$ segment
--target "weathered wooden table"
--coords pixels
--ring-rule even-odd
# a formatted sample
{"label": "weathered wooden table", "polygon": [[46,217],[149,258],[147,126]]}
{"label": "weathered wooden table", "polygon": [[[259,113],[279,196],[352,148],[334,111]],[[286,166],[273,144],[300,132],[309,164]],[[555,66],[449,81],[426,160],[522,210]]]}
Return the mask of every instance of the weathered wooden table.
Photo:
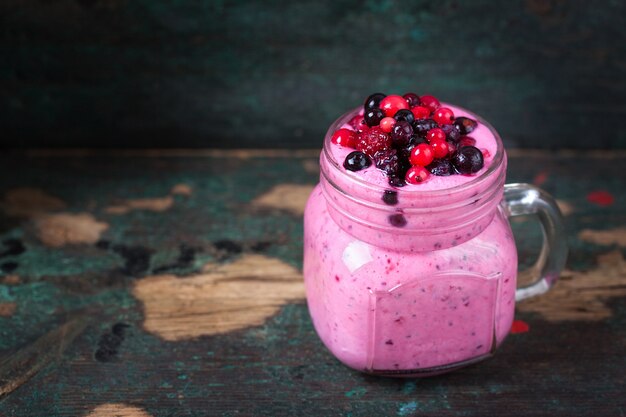
{"label": "weathered wooden table", "polygon": [[[296,416],[429,416],[546,415],[573,416],[622,416],[626,414],[626,196],[625,153],[510,152],[509,182],[534,182],[557,196],[565,213],[571,250],[567,269],[553,291],[537,300],[519,303],[513,332],[493,359],[448,375],[419,380],[376,378],[348,370],[327,352],[315,334],[304,303],[301,270],[303,204],[318,175],[316,152],[193,151],[41,152],[2,155],[0,182],[0,416]],[[536,255],[540,229],[514,222],[522,264],[528,266]]]}

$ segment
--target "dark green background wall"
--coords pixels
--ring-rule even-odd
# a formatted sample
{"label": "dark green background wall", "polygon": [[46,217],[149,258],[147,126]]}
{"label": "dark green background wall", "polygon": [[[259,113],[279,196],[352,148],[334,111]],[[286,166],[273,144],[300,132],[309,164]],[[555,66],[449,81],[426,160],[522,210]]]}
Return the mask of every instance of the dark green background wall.
{"label": "dark green background wall", "polygon": [[626,147],[626,2],[622,0],[432,1],[383,0],[351,1],[292,1],[38,0],[3,0],[0,4],[0,136],[4,147],[96,146],[101,147],[318,147],[328,124],[346,109],[358,105],[369,92],[428,93],[475,110],[493,123],[511,147]]}

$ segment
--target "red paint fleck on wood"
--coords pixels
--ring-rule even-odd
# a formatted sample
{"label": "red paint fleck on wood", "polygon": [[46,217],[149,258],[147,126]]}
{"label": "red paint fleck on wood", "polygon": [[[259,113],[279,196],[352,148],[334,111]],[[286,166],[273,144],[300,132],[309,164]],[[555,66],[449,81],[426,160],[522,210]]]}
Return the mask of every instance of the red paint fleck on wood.
{"label": "red paint fleck on wood", "polygon": [[525,333],[529,331],[529,325],[525,321],[519,320],[514,320],[512,324],[511,331],[512,334]]}
{"label": "red paint fleck on wood", "polygon": [[533,182],[534,185],[540,186],[544,184],[548,178],[548,176],[547,172],[543,171],[541,172],[540,172],[534,177]]}
{"label": "red paint fleck on wood", "polygon": [[587,196],[587,200],[600,206],[611,206],[614,202],[614,198],[612,194],[607,191],[601,190],[597,191],[590,192]]}

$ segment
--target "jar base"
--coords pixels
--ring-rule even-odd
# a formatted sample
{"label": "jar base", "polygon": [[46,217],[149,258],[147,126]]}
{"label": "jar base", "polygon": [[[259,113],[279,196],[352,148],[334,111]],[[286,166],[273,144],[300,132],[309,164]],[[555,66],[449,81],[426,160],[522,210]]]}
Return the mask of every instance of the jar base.
{"label": "jar base", "polygon": [[454,371],[482,361],[491,358],[493,355],[493,351],[480,356],[454,363],[427,368],[412,369],[400,370],[396,369],[384,370],[375,369],[371,370],[365,369],[361,371],[367,374],[386,377],[407,378],[417,378],[434,376]]}

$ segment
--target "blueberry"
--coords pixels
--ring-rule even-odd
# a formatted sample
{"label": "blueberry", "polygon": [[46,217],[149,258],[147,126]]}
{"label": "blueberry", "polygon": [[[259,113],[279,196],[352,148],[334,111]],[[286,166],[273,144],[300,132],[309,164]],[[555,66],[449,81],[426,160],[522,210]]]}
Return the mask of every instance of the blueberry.
{"label": "blueberry", "polygon": [[420,105],[420,100],[418,95],[414,93],[407,93],[403,95],[403,97],[411,108]]}
{"label": "blueberry", "polygon": [[388,205],[395,205],[399,202],[398,201],[397,191],[391,190],[385,190],[385,191],[382,197],[383,202]]}
{"label": "blueberry", "polygon": [[384,171],[389,175],[393,175],[398,173],[400,168],[399,161],[399,157],[397,153],[396,149],[384,149],[386,150],[381,150],[375,153],[373,158],[375,162],[376,167]]}
{"label": "blueberry", "polygon": [[364,114],[364,119],[366,123],[369,127],[371,127],[379,125],[380,121],[385,117],[385,114],[383,110],[379,108],[374,108],[372,109],[366,110]]}
{"label": "blueberry", "polygon": [[446,159],[436,159],[431,164],[426,167],[431,174],[438,176],[448,176],[454,174],[454,168],[450,160]]}
{"label": "blueberry", "polygon": [[445,125],[441,126],[441,128],[444,132],[446,135],[446,140],[456,143],[458,142],[461,136],[461,134],[457,127],[453,125]]}
{"label": "blueberry", "polygon": [[395,121],[405,121],[411,124],[415,121],[415,117],[411,111],[407,109],[400,109],[402,110],[398,110],[394,116]]}
{"label": "blueberry", "polygon": [[417,135],[421,137],[425,137],[428,131],[439,126],[433,119],[417,119],[413,124],[414,131]]}
{"label": "blueberry", "polygon": [[380,103],[386,96],[385,94],[381,93],[374,93],[367,98],[364,104],[364,108],[366,113],[367,111],[375,108],[379,108],[380,104]]}
{"label": "blueberry", "polygon": [[484,161],[482,152],[477,148],[473,146],[464,146],[457,150],[452,157],[452,162],[457,171],[462,174],[470,174],[475,173],[483,167]]}
{"label": "blueberry", "polygon": [[389,185],[393,186],[394,187],[402,187],[406,185],[406,183],[403,176],[395,175],[391,176],[389,176],[389,180],[388,181]]}
{"label": "blueberry", "polygon": [[391,132],[390,131],[390,136],[393,142],[394,146],[398,147],[402,147],[407,145],[409,140],[413,134],[413,128],[408,121],[398,121],[394,126]]}
{"label": "blueberry", "polygon": [[428,141],[423,137],[421,137],[416,134],[415,134],[413,135],[412,135],[408,142],[407,147],[411,147],[411,148],[418,145],[422,143],[428,143]]}
{"label": "blueberry", "polygon": [[358,171],[366,168],[371,165],[371,161],[367,155],[362,152],[358,151],[354,151],[347,155],[343,165],[345,169],[352,171]]}
{"label": "blueberry", "polygon": [[388,219],[389,219],[390,224],[395,227],[404,227],[407,223],[407,222],[404,216],[400,213],[395,213],[397,214],[390,215]]}
{"label": "blueberry", "polygon": [[465,117],[456,117],[453,123],[462,135],[466,135],[470,133],[477,127],[477,123],[475,120]]}

